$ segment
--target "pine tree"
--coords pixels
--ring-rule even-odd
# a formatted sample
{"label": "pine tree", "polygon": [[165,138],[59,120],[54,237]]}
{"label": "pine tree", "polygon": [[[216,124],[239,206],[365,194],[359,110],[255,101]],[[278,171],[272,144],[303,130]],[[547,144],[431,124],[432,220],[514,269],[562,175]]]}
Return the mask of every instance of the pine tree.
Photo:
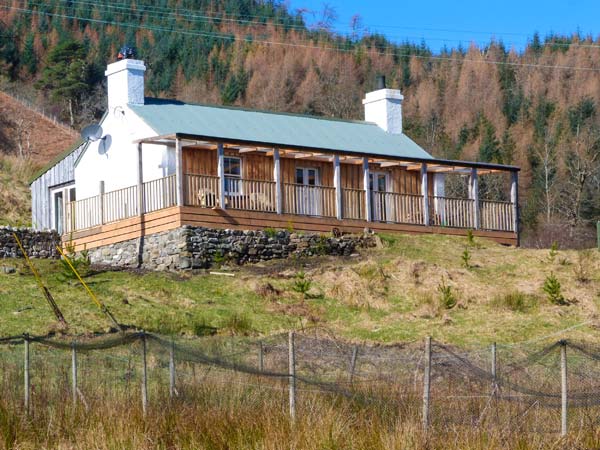
{"label": "pine tree", "polygon": [[48,53],[48,63],[44,69],[41,78],[36,84],[37,88],[49,93],[53,101],[65,101],[69,112],[70,124],[73,126],[76,122],[74,116],[77,103],[83,94],[90,89],[90,68],[85,59],[85,51],[84,47],[81,43],[74,40],[67,40],[60,43]]}
{"label": "pine tree", "polygon": [[33,33],[29,33],[27,37],[24,45],[22,54],[21,58],[21,62],[27,71],[30,75],[34,75],[37,71],[38,64],[37,55],[35,54],[34,45],[35,37]]}

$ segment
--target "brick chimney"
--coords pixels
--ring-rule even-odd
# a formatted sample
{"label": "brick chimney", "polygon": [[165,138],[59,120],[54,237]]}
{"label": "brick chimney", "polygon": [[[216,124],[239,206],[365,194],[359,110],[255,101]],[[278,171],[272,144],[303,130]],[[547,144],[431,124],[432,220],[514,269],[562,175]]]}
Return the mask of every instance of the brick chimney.
{"label": "brick chimney", "polygon": [[377,123],[376,124],[385,131],[392,134],[402,134],[402,106],[403,96],[399,90],[391,89],[387,89],[385,83],[385,77],[379,76],[377,80],[378,89],[366,94],[363,103],[365,110],[365,121]]}
{"label": "brick chimney", "polygon": [[144,74],[146,67],[143,61],[134,59],[122,59],[108,65],[105,74],[108,84],[108,106],[109,111],[118,106],[124,106],[128,104],[144,104]]}

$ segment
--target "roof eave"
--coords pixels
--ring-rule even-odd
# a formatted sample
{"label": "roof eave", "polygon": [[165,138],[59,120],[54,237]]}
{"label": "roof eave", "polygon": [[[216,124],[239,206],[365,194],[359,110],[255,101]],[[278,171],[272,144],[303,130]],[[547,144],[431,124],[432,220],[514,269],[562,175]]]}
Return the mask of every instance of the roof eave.
{"label": "roof eave", "polygon": [[137,143],[155,143],[159,140],[178,139],[200,140],[217,141],[230,144],[235,144],[237,143],[251,146],[272,147],[278,147],[278,146],[300,151],[316,151],[333,154],[342,154],[351,153],[353,156],[379,158],[399,161],[419,163],[438,164],[449,166],[454,166],[507,171],[510,172],[519,172],[521,168],[517,166],[480,162],[440,159],[432,157],[430,158],[424,158],[405,156],[384,155],[366,152],[341,151],[333,149],[292,145],[277,143],[225,138],[215,136],[190,134],[186,133],[171,133],[150,138],[141,139],[134,141]]}

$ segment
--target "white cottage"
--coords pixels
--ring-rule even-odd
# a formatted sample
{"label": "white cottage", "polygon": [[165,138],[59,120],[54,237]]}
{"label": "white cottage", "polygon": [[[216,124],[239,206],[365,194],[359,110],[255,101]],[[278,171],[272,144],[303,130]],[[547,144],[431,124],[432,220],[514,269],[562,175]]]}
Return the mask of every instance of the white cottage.
{"label": "white cottage", "polygon": [[[38,229],[55,229],[77,245],[92,248],[186,225],[247,229],[270,227],[322,232],[334,229],[356,233],[368,227],[376,231],[424,233],[465,234],[469,231],[508,244],[518,244],[517,167],[493,164],[435,159],[402,132],[402,96],[400,91],[386,88],[384,79],[376,91],[367,93],[364,101],[365,121],[355,121],[218,106],[191,104],[177,101],[144,97],[144,62],[132,59],[124,59],[108,65],[106,72],[108,83],[108,108],[100,123],[102,134],[67,151],[61,159],[45,169],[31,184],[33,226]],[[479,198],[478,177],[491,173],[506,173],[507,200]],[[469,187],[468,198],[451,198],[445,196],[445,177],[449,173],[466,177]]]}

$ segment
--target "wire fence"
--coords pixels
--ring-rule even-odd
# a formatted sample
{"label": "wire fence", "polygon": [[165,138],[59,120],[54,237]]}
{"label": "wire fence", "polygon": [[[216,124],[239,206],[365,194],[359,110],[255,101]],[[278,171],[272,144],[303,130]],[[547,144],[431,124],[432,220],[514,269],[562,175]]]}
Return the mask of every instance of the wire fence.
{"label": "wire fence", "polygon": [[257,393],[286,409],[292,421],[303,413],[303,401],[315,395],[352,402],[358,408],[368,408],[373,414],[391,414],[421,422],[426,433],[442,428],[516,429],[538,433],[567,434],[597,427],[600,419],[600,346],[564,340],[548,343],[529,343],[464,350],[432,341],[390,345],[359,345],[335,339],[315,329],[310,331],[284,333],[261,338],[215,336],[199,338],[172,337],[142,332],[121,333],[69,340],[59,337],[14,336],[0,339],[0,386],[3,401],[15,410],[34,416],[37,409],[70,400],[73,407],[87,409],[92,404],[124,401],[141,409],[144,415],[154,409],[159,410],[164,402],[196,402],[200,391],[205,396],[217,396],[235,389],[240,394],[235,401],[244,401],[248,392]]}

